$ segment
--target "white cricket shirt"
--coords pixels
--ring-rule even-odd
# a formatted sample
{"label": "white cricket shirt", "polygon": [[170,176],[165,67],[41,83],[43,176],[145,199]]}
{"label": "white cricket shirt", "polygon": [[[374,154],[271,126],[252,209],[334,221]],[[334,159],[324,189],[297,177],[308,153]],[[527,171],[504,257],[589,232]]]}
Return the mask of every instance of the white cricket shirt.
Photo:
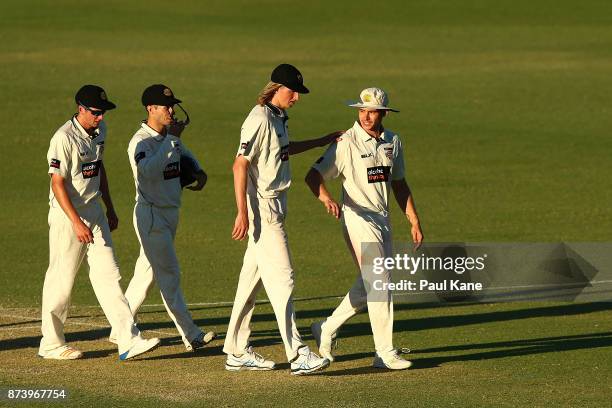
{"label": "white cricket shirt", "polygon": [[[99,175],[102,162],[106,132],[106,126],[102,120],[92,136],[89,135],[78,122],[76,115],[57,130],[51,139],[47,157],[49,168],[48,173],[61,175],[65,180],[65,187],[71,202],[75,208],[81,207],[96,199],[100,194],[100,179]],[[49,202],[50,207],[58,208],[60,207],[50,187]]]}
{"label": "white cricket shirt", "polygon": [[236,157],[241,155],[249,161],[247,188],[248,194],[255,195],[261,198],[275,198],[283,191],[287,190],[291,183],[291,178],[289,162],[289,139],[287,123],[288,117],[284,111],[270,104],[264,106],[257,105],[251,111],[244,122],[241,129],[240,145]]}
{"label": "white cricket shirt", "polygon": [[162,135],[150,127],[146,123],[142,123],[141,127],[135,134],[129,143],[128,152],[129,159],[132,170],[136,188],[136,202],[151,205],[162,208],[171,207],[179,208],[181,203],[180,166],[180,158],[181,154],[191,157],[200,169],[198,161],[182,142],[180,138],[172,135]]}
{"label": "white cricket shirt", "polygon": [[324,154],[313,166],[322,176],[326,180],[340,176],[343,180],[342,196],[343,208],[356,212],[374,212],[387,216],[389,194],[391,187],[391,181],[403,179],[405,170],[402,145],[399,136],[388,130],[384,130],[379,139],[371,137],[356,121],[352,128],[347,131],[334,143],[330,145]]}

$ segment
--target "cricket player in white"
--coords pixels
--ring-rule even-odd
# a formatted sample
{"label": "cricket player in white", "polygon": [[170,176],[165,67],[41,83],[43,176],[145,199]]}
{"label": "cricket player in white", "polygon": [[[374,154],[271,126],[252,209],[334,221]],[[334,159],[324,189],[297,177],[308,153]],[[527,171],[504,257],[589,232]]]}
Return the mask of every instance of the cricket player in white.
{"label": "cricket player in white", "polygon": [[[361,101],[350,106],[359,108],[359,118],[351,128],[337,140],[313,166],[305,178],[311,190],[325,206],[329,213],[342,220],[345,239],[360,271],[354,285],[330,317],[322,322],[313,323],[311,329],[322,355],[332,361],[332,343],[337,331],[345,322],[367,306],[376,350],[373,366],[378,368],[405,369],[411,367],[411,362],[400,357],[392,342],[393,324],[393,305],[390,291],[370,297],[365,290],[361,258],[362,243],[375,243],[367,249],[377,252],[371,256],[384,257],[392,256],[392,239],[388,203],[391,188],[398,203],[410,221],[412,238],[416,245],[420,245],[423,237],[411,192],[404,178],[404,162],[402,144],[398,135],[382,127],[382,121],[388,111],[397,111],[388,107],[388,98],[384,91],[378,88],[367,88],[360,93]],[[333,200],[323,181],[342,176],[342,208]],[[391,276],[387,273],[380,277],[388,280]]]}
{"label": "cricket player in white", "polygon": [[291,374],[296,375],[308,374],[325,368],[329,365],[329,361],[316,355],[302,341],[296,325],[292,296],[294,280],[285,226],[287,211],[287,191],[291,182],[289,156],[329,143],[342,132],[337,132],[318,139],[299,142],[289,142],[286,110],[297,102],[300,93],[308,93],[300,72],[290,64],[281,64],[272,72],[271,81],[262,91],[255,106],[242,125],[240,144],[233,166],[235,194],[238,212],[232,233],[233,239],[240,240],[249,237],[223,351],[228,354],[225,367],[229,371],[248,370],[269,370],[275,368],[275,363],[262,357],[249,346],[250,324],[258,291],[264,287],[273,308],[288,359],[291,363]]}
{"label": "cricket player in white", "polygon": [[[141,337],[119,283],[121,278],[114,254],[111,231],[118,227],[118,220],[113,207],[103,162],[106,129],[103,119],[105,111],[116,108],[114,104],[108,100],[103,89],[93,85],[85,85],[77,92],[75,99],[78,106],[78,113],[59,128],[51,140],[47,156],[51,181],[49,221],[50,264],[45,277],[42,304],[42,336],[38,355],[48,359],[78,359],[84,355],[76,348],[66,345],[64,331],[74,279],[86,254],[90,269],[89,276],[96,296],[110,324],[116,332],[120,360],[126,360],[150,350],[159,344],[159,339],[154,338],[146,340]],[[100,196],[104,202],[107,210],[105,215],[99,201]]]}
{"label": "cricket player in white", "polygon": [[[217,336],[214,332],[204,333],[194,322],[185,302],[180,285],[180,269],[174,245],[174,241],[178,224],[181,201],[180,164],[182,154],[190,157],[199,169],[195,175],[198,184],[186,187],[195,191],[201,190],[206,182],[206,176],[196,159],[179,138],[185,125],[174,120],[174,105],[180,103],[169,88],[162,84],[154,84],[145,89],[142,96],[142,103],[149,115],[129,143],[128,153],[136,188],[136,199],[133,222],[141,247],[134,274],[126,291],[126,296],[134,316],[146,297],[147,292],[155,279],[159,288],[167,311],[177,328],[188,351],[194,351],[204,346]],[[110,341],[115,341],[115,333],[111,331]]]}

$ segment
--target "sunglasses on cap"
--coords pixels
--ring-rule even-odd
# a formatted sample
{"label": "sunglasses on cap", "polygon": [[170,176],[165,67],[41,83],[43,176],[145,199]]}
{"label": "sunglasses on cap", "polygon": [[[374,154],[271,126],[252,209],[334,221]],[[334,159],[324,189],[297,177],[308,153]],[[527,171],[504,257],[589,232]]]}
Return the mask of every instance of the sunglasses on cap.
{"label": "sunglasses on cap", "polygon": [[104,115],[106,111],[104,110],[93,110],[92,108],[82,105],[80,105],[80,106],[88,111],[93,115],[96,116],[100,116]]}

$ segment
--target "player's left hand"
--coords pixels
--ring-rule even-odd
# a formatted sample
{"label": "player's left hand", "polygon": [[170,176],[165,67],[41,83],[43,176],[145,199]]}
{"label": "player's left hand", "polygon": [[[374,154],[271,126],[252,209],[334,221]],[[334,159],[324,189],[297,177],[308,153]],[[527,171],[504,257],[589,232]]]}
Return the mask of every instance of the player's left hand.
{"label": "player's left hand", "polygon": [[186,188],[193,191],[198,191],[202,190],[205,185],[207,181],[207,175],[203,171],[201,172],[195,173],[194,176],[196,179],[196,183],[195,185],[187,186]]}
{"label": "player's left hand", "polygon": [[110,230],[111,231],[117,229],[119,221],[114,209],[109,209],[106,214]]}
{"label": "player's left hand", "polygon": [[419,248],[421,245],[424,238],[423,235],[419,222],[418,221],[414,223],[413,223],[411,227],[411,232],[413,243],[415,244],[414,247],[415,250]]}

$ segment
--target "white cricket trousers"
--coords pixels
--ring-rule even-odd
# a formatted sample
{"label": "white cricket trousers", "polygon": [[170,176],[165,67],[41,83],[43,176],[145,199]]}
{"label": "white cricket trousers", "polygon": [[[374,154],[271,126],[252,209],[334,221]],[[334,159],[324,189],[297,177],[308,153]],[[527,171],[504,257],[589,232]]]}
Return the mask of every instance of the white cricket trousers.
{"label": "white cricket trousers", "polygon": [[179,219],[179,208],[163,208],[141,203],[137,203],[134,208],[133,219],[134,226],[141,246],[139,258],[137,260],[133,277],[125,294],[133,314],[135,315],[142,304],[153,281],[157,282],[167,312],[173,321],[187,349],[191,349],[190,341],[194,340],[201,332],[200,328],[195,324],[185,302],[180,285],[180,268],[174,245],[174,241]]}
{"label": "white cricket trousers", "polygon": [[286,193],[281,193],[277,198],[265,199],[247,195],[249,218],[249,239],[244,258],[223,350],[227,354],[242,355],[248,346],[251,332],[250,323],[254,310],[257,293],[263,286],[273,308],[289,362],[298,356],[298,348],[305,346],[297,329],[292,297],[294,285],[294,274],[290,258],[287,235],[284,228],[287,205]]}
{"label": "white cricket trousers", "polygon": [[[371,271],[369,277],[365,269],[369,266],[362,265],[362,243],[374,243],[368,246],[368,256],[385,257],[392,257],[392,236],[388,217],[374,213],[358,213],[345,209],[342,216],[343,229],[345,240],[359,269],[358,275],[352,287],[340,304],[322,325],[322,331],[332,336],[348,320],[367,306],[376,352],[380,354],[388,353],[393,350],[393,308],[392,295],[390,291],[382,292],[378,291],[375,295],[368,296],[365,288],[364,281],[372,280]],[[376,278],[390,282],[390,276],[387,271]]]}
{"label": "white cricket trousers", "polygon": [[72,228],[72,223],[61,208],[50,208],[48,217],[49,231],[50,262],[44,281],[42,303],[42,338],[40,344],[41,354],[65,345],[64,326],[67,317],[74,280],[85,255],[89,265],[89,277],[96,296],[106,317],[118,336],[119,353],[123,353],[129,349],[132,343],[140,334],[134,323],[130,309],[119,283],[121,277],[114,253],[110,230],[107,219],[97,200],[77,209],[79,216],[92,231],[94,243],[88,244],[80,243]]}

